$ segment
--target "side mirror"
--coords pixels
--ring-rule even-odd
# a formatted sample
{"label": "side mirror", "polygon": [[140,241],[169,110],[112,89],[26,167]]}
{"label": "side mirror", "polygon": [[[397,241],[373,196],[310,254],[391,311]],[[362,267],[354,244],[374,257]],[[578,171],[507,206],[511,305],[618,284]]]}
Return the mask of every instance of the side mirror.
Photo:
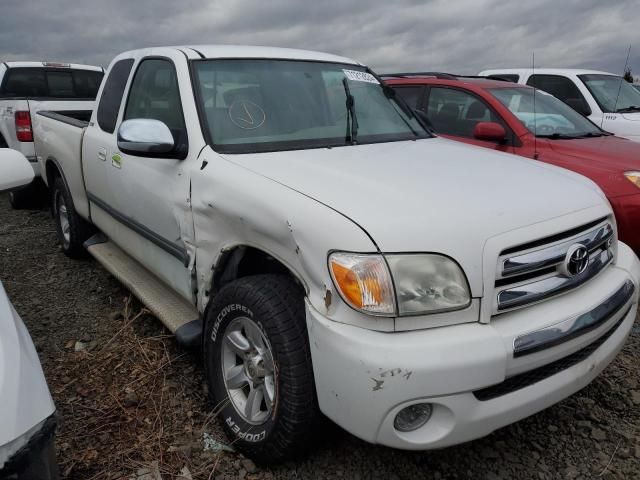
{"label": "side mirror", "polygon": [[494,122],[478,122],[475,127],[473,133],[474,138],[478,140],[490,141],[499,142],[504,142],[506,139],[506,131],[503,126],[498,123]]}
{"label": "side mirror", "polygon": [[168,154],[174,149],[174,139],[172,134],[167,125],[160,121],[153,119],[133,119],[123,121],[118,130],[117,142],[119,149],[126,153],[131,153],[136,155]]}
{"label": "side mirror", "polygon": [[579,113],[584,116],[589,116],[592,112],[589,106],[584,99],[576,98],[567,98],[565,101],[566,104]]}
{"label": "side mirror", "polygon": [[0,192],[9,191],[23,187],[31,183],[34,178],[34,170],[24,155],[18,151],[6,148],[0,148]]}

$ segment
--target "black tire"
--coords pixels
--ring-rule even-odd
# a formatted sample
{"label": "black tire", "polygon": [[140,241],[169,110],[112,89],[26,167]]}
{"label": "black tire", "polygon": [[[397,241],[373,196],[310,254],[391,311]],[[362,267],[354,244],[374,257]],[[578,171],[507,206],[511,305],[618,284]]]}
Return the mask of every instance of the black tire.
{"label": "black tire", "polygon": [[[302,289],[289,277],[282,275],[258,275],[239,279],[225,286],[212,300],[207,311],[203,345],[206,377],[215,408],[219,410],[219,416],[235,447],[259,463],[274,463],[290,459],[305,453],[313,437],[313,431],[318,424],[319,416],[306,322]],[[271,349],[275,374],[273,380],[275,386],[274,403],[267,418],[258,424],[249,422],[241,415],[231,399],[227,390],[224,375],[223,346],[229,325],[235,325],[244,318],[249,318],[258,326]]]}
{"label": "black tire", "polygon": [[12,208],[17,210],[24,209],[41,209],[47,200],[47,188],[43,181],[38,176],[28,186],[13,191],[9,193],[9,200]]}
{"label": "black tire", "polygon": [[10,192],[9,195],[9,199],[12,209],[18,210],[30,208],[36,205],[37,201],[36,195],[37,193],[35,188],[33,184],[27,186]]}
{"label": "black tire", "polygon": [[[87,254],[82,244],[94,233],[93,227],[76,213],[72,198],[64,182],[61,177],[56,177],[52,184],[51,195],[51,203],[52,213],[54,217],[58,239],[64,254],[71,258],[81,258]],[[62,208],[66,209],[66,215],[67,223],[63,221]]]}

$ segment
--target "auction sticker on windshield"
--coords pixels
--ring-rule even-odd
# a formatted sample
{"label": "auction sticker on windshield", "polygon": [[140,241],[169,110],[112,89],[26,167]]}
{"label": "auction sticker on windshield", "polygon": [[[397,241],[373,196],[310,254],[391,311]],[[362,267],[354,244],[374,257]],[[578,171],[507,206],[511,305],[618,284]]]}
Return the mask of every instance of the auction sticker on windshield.
{"label": "auction sticker on windshield", "polygon": [[378,84],[378,80],[374,76],[367,72],[358,71],[343,69],[344,74],[349,80],[363,82]]}

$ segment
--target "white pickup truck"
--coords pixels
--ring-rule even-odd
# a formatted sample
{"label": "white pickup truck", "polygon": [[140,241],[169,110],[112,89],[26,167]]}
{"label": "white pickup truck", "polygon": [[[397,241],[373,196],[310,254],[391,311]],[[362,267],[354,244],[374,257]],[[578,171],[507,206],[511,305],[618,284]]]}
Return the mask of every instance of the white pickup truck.
{"label": "white pickup truck", "polygon": [[101,67],[85,65],[45,62],[1,62],[0,67],[0,148],[10,148],[21,152],[32,163],[37,182],[19,190],[11,192],[9,196],[13,208],[22,208],[32,202],[37,193],[39,173],[37,159],[37,153],[34,147],[32,125],[32,119],[38,110],[63,111],[68,115],[87,120],[86,111],[91,110],[104,73]]}
{"label": "white pickup truck", "polygon": [[620,76],[610,73],[598,71],[577,69],[556,69],[546,68],[540,69],[523,68],[519,69],[499,69],[482,71],[478,75],[498,78],[532,86],[545,91],[555,96],[588,118],[599,127],[618,136],[640,142],[640,92]]}
{"label": "white pickup truck", "polygon": [[471,440],[548,407],[585,386],[609,364],[623,345],[636,316],[640,265],[634,253],[617,239],[615,219],[603,194],[590,180],[561,169],[433,137],[408,108],[363,65],[347,58],[313,52],[262,47],[192,46],[127,51],[114,59],[99,93],[98,106],[88,123],[54,113],[40,112],[34,124],[41,165],[51,192],[62,250],[72,257],[86,249],[146,304],[183,344],[201,346],[210,393],[235,444],[258,461],[278,461],[312,445],[319,411],[363,440],[404,449],[432,449]]}

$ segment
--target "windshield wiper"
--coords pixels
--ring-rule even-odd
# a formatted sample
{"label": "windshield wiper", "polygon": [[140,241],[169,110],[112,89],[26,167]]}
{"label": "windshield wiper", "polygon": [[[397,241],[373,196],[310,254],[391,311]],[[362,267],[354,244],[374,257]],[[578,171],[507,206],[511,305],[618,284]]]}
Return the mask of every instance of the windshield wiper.
{"label": "windshield wiper", "polygon": [[584,134],[579,136],[579,138],[590,138],[597,137],[608,136],[611,134],[604,132],[588,132]]}
{"label": "windshield wiper", "polygon": [[640,111],[640,106],[637,106],[634,105],[623,108],[617,109],[616,112],[619,113],[626,113]]}
{"label": "windshield wiper", "polygon": [[572,135],[568,134],[556,133],[544,135],[537,135],[538,138],[548,138],[553,140],[558,139],[572,139],[591,138],[604,136],[608,136],[611,134],[604,132],[587,132],[582,134],[576,134]]}
{"label": "windshield wiper", "polygon": [[346,96],[347,120],[347,125],[345,141],[356,145],[357,134],[358,130],[358,123],[355,108],[355,100],[353,96],[350,91],[347,78],[345,76],[342,81],[344,88]]}
{"label": "windshield wiper", "polygon": [[555,133],[551,134],[539,134],[535,136],[539,138],[560,139],[572,139],[581,138],[581,136],[571,135],[559,133]]}

